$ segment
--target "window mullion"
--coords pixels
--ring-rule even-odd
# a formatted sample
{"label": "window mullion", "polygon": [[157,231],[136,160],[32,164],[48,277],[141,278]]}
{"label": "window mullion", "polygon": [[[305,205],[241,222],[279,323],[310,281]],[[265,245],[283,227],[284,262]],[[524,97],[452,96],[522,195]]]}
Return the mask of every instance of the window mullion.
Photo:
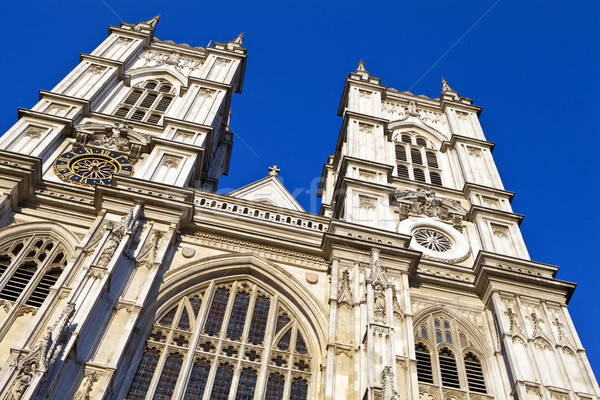
{"label": "window mullion", "polygon": [[[161,350],[161,354],[153,375],[151,383],[146,394],[146,398],[152,398],[157,387],[166,359],[168,356],[168,344],[172,335],[173,328],[170,328],[171,332],[169,334],[167,341]],[[173,320],[177,322],[177,319]]]}
{"label": "window mullion", "polygon": [[256,389],[254,399],[263,399],[269,374],[269,369],[271,350],[273,346],[273,340],[275,324],[277,317],[279,306],[279,301],[278,296],[276,293],[271,299],[271,306],[268,317],[264,340],[263,342],[265,345],[262,360],[262,366],[257,377]]}
{"label": "window mullion", "polygon": [[[193,310],[191,307],[190,321],[195,321],[192,325],[192,334],[188,351],[184,358],[177,383],[173,395],[173,399],[183,399],[184,397],[187,386],[194,361],[199,340],[202,325],[205,319],[205,315],[208,306],[206,299],[209,293],[212,293],[214,286],[214,282],[211,283],[202,296],[202,303],[197,315],[193,314]],[[189,295],[192,296],[193,292]]]}
{"label": "window mullion", "polygon": [[[32,277],[30,281],[24,289],[23,292],[17,301],[23,302],[28,300],[33,293],[44,276],[46,272],[50,270],[50,266],[60,248],[59,244],[49,240],[48,242],[54,243],[54,247],[49,251],[47,256],[40,264],[36,272]],[[51,294],[49,292],[48,296]]]}
{"label": "window mullion", "polygon": [[26,256],[29,251],[29,249],[38,237],[34,235],[29,238],[29,240],[25,241],[24,246],[11,263],[4,273],[0,282],[0,292],[4,289],[5,285],[12,276],[18,267],[18,266]]}

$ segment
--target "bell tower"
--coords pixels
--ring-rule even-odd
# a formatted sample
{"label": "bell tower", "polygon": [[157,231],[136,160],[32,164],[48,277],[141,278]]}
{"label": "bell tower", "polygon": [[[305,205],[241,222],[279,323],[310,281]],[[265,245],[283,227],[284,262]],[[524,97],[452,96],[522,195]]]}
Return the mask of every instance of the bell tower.
{"label": "bell tower", "polygon": [[455,91],[444,78],[439,99],[388,88],[366,70],[363,60],[346,80],[338,113],[343,119],[336,148],[324,167],[319,194],[322,198],[321,214],[333,219],[323,242],[331,263],[331,316],[336,323],[329,326],[330,347],[326,398],[399,399],[586,399],[597,398],[598,387],[566,307],[575,285],[554,279],[558,267],[531,262],[519,226],[523,217],[511,209],[512,192],[505,190],[491,155],[495,144],[486,140],[478,118],[481,108]]}
{"label": "bell tower", "polygon": [[90,54],[82,54],[79,64],[52,91],[40,91],[40,101],[30,110],[19,110],[19,120],[0,140],[0,149],[40,158],[42,179],[55,182],[64,181],[75,185],[92,187],[99,184],[111,184],[113,173],[117,180],[133,178],[161,184],[215,191],[220,177],[228,172],[233,136],[229,126],[232,93],[241,93],[246,57],[242,34],[228,43],[217,43],[205,48],[154,39],[154,31],[159,20],[158,16],[148,21],[135,24],[122,23],[120,27],[110,27],[108,37]]}

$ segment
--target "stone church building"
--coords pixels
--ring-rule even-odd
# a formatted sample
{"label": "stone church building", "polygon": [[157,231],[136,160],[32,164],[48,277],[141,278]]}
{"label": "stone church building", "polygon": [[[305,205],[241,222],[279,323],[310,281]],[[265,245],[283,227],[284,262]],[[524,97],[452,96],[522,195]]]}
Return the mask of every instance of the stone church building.
{"label": "stone church building", "polygon": [[441,98],[433,99],[387,88],[361,64],[345,81],[338,111],[342,124],[337,144],[324,166],[319,192],[322,202],[320,215],[307,214],[279,181],[276,166],[262,179],[226,195],[215,194],[220,177],[227,174],[234,136],[229,127],[231,97],[241,92],[247,56],[242,35],[228,42],[198,48],[154,38],[158,17],[149,21],[110,27],[108,37],[51,91],[40,91],[40,101],[31,109],[19,109],[19,119],[0,139],[0,400],[37,399],[214,399],[583,400],[600,399],[600,390],[566,307],[575,285],[555,279],[558,267],[531,261],[519,229],[522,217],[511,210],[512,193],[504,189],[478,118],[481,109],[442,81]]}

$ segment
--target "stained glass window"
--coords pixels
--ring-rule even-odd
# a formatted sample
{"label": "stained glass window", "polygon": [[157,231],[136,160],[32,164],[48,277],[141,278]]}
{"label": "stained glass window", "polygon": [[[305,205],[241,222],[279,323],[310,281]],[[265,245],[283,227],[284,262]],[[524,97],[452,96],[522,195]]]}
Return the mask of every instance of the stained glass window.
{"label": "stained glass window", "polygon": [[307,398],[308,386],[308,382],[301,378],[295,378],[292,383],[290,393],[290,400],[304,400]]}
{"label": "stained glass window", "polygon": [[160,351],[155,348],[150,348],[145,351],[143,355],[127,397],[128,400],[144,400],[149,387],[160,356]]}
{"label": "stained glass window", "polygon": [[205,387],[211,367],[210,362],[205,359],[199,359],[194,362],[187,388],[185,395],[185,399],[190,400],[198,400],[202,399],[204,393]]}
{"label": "stained glass window", "polygon": [[253,344],[258,344],[262,343],[264,337],[270,305],[269,299],[265,296],[258,296],[257,300],[256,300],[250,328],[248,335],[248,341]]}
{"label": "stained glass window", "polygon": [[276,333],[278,333],[286,324],[290,322],[290,320],[289,316],[285,313],[279,315],[277,319]]}
{"label": "stained glass window", "polygon": [[257,372],[252,368],[244,368],[240,376],[236,396],[236,400],[252,400],[254,396],[255,388],[257,380]]}
{"label": "stained glass window", "polygon": [[285,382],[284,376],[278,373],[270,374],[267,384],[266,392],[265,396],[265,400],[278,400],[283,399],[284,390]]}
{"label": "stained glass window", "polygon": [[182,355],[176,353],[168,356],[164,365],[162,371],[154,396],[154,400],[170,400],[173,394],[183,359]]}
{"label": "stained glass window", "polygon": [[175,307],[169,311],[159,322],[159,324],[165,327],[170,327],[174,321],[175,315],[177,311],[177,307]]}
{"label": "stained glass window", "polygon": [[187,331],[190,330],[190,322],[188,314],[186,309],[184,307],[179,321],[178,328],[179,329]]}
{"label": "stained glass window", "polygon": [[247,293],[241,292],[236,295],[234,302],[233,307],[229,321],[227,333],[227,337],[233,340],[239,340],[242,334],[245,322],[248,306],[250,300],[250,296]]}
{"label": "stained glass window", "polygon": [[212,302],[206,324],[204,330],[207,335],[214,336],[219,333],[224,316],[227,303],[229,296],[229,290],[225,288],[220,288],[216,290],[214,298]]}
{"label": "stained glass window", "polygon": [[291,333],[292,333],[291,329],[287,331],[280,340],[277,345],[277,348],[281,350],[287,350],[289,347],[290,342],[291,338]]}
{"label": "stained glass window", "polygon": [[[215,284],[208,282],[199,290],[183,298],[159,315],[148,337],[149,348],[143,356],[133,380],[128,399],[162,399],[181,398],[199,400],[205,396],[211,399],[226,399],[231,396],[238,400],[253,399],[259,387],[266,399],[282,399],[285,392],[290,394],[291,398],[306,400],[313,372],[313,362],[304,336],[300,331],[300,324],[282,298],[269,292],[248,280]],[[201,301],[208,301],[202,312]],[[265,357],[265,351],[269,349],[271,356]],[[189,371],[186,376],[181,375],[183,371]],[[266,337],[270,338],[269,342],[263,343]]]}
{"label": "stained glass window", "polygon": [[201,306],[201,302],[202,304],[200,297],[197,295],[196,295],[189,298],[189,301],[191,305],[195,316],[197,316]]}
{"label": "stained glass window", "polygon": [[210,396],[211,400],[227,400],[230,390],[233,377],[233,367],[228,364],[221,364],[218,368],[216,374],[214,383],[211,392]]}
{"label": "stained glass window", "polygon": [[307,354],[308,352],[308,350],[305,342],[300,332],[298,332],[296,342],[296,351],[301,354]]}

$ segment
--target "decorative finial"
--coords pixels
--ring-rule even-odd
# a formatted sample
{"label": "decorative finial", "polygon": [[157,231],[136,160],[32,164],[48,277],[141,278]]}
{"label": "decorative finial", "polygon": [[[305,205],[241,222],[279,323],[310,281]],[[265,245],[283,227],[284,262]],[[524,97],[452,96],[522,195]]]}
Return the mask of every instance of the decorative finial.
{"label": "decorative finial", "polygon": [[268,176],[271,176],[278,177],[278,173],[282,170],[275,165],[273,166],[268,168],[269,171]]}
{"label": "decorative finial", "polygon": [[442,93],[453,91],[450,87],[447,81],[442,77],[442,83],[441,81],[442,87]]}
{"label": "decorative finial", "polygon": [[359,72],[363,71],[366,72],[364,61],[361,59],[359,62],[357,69],[355,72]]}
{"label": "decorative finial", "polygon": [[244,32],[243,34],[243,32],[239,34],[234,41],[234,43],[241,45],[243,45]]}
{"label": "decorative finial", "polygon": [[145,23],[149,24],[152,28],[155,28],[156,25],[159,21],[161,16],[162,15],[158,14],[150,20]]}

